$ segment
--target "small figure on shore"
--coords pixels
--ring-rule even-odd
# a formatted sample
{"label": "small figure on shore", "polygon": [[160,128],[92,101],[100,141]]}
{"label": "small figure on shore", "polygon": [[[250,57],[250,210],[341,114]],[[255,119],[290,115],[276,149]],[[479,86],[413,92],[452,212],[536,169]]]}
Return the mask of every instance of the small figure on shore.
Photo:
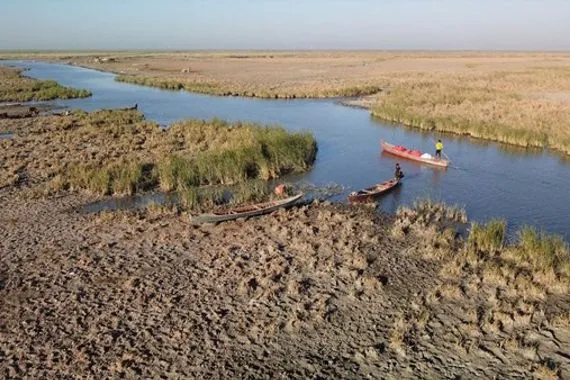
{"label": "small figure on shore", "polygon": [[441,159],[441,156],[443,148],[443,144],[441,140],[439,139],[435,145],[436,150],[435,155],[437,158]]}
{"label": "small figure on shore", "polygon": [[275,187],[274,191],[275,195],[280,196],[284,195],[286,190],[285,185],[283,184],[279,184]]}
{"label": "small figure on shore", "polygon": [[403,178],[404,176],[404,174],[399,165],[399,163],[396,163],[395,172],[395,178],[399,180]]}

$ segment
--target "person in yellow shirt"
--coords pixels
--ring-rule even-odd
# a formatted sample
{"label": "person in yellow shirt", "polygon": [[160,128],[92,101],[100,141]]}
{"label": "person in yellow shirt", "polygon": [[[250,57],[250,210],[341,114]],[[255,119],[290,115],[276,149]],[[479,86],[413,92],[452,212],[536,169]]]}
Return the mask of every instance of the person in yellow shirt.
{"label": "person in yellow shirt", "polygon": [[435,145],[436,150],[435,155],[437,158],[441,159],[441,155],[443,148],[443,144],[441,140],[438,140],[436,144]]}

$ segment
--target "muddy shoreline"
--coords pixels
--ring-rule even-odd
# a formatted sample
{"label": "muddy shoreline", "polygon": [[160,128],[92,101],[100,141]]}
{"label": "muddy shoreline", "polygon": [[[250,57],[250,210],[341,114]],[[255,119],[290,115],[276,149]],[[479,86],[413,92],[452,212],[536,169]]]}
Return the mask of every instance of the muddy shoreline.
{"label": "muddy shoreline", "polygon": [[[33,199],[25,189],[0,189],[0,257],[0,321],[0,373],[7,377],[125,377],[292,378],[387,378],[528,377],[547,372],[546,357],[556,364],[552,373],[568,376],[570,361],[563,353],[570,347],[570,328],[555,327],[552,317],[569,311],[568,296],[548,296],[540,302],[542,312],[531,311],[532,322],[513,328],[486,332],[471,320],[477,292],[458,299],[448,292],[441,274],[443,263],[426,254],[434,249],[428,232],[394,236],[395,216],[377,214],[372,207],[354,207],[320,202],[244,221],[192,227],[186,214],[155,211],[88,214],[73,211],[96,198],[72,193]],[[525,356],[504,342],[519,336],[533,342]]]}

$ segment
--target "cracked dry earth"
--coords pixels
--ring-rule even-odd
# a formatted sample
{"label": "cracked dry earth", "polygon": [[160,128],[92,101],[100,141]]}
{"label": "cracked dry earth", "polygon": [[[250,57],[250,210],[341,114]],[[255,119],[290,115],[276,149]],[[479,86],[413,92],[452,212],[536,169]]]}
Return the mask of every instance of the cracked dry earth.
{"label": "cracked dry earth", "polygon": [[[90,199],[73,194],[36,200],[23,199],[16,190],[5,189],[0,191],[0,376],[10,378],[284,378],[518,378],[568,376],[570,329],[543,328],[540,321],[532,322],[510,332],[498,331],[485,333],[469,320],[475,301],[432,296],[444,281],[440,279],[441,262],[417,253],[425,247],[425,239],[418,237],[396,238],[390,233],[393,217],[379,215],[371,208],[352,208],[324,203],[303,206],[256,219],[198,227],[191,227],[186,216],[145,212],[92,215],[72,210]],[[531,339],[535,348],[524,355],[503,341],[513,334],[523,334],[520,342]],[[568,300],[563,297],[550,308],[564,307]],[[473,326],[473,334],[464,332],[463,326]]]}

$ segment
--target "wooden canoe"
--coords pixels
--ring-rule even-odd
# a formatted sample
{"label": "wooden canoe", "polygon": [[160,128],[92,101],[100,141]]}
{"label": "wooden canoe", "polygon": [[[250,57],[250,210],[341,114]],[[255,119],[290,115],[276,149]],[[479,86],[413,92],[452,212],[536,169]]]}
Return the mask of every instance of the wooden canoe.
{"label": "wooden canoe", "polygon": [[381,146],[383,150],[393,155],[420,162],[440,167],[448,167],[451,161],[447,160],[438,158],[422,158],[420,151],[420,155],[414,154],[412,150],[404,148],[404,150],[398,149],[397,146],[381,141]]}
{"label": "wooden canoe", "polygon": [[218,212],[208,213],[192,216],[191,215],[191,224],[214,223],[256,216],[272,212],[282,207],[289,207],[295,204],[298,200],[302,198],[303,194],[301,193],[285,199],[262,203],[238,207],[231,209]]}
{"label": "wooden canoe", "polygon": [[356,192],[352,192],[348,197],[349,202],[354,203],[367,202],[371,201],[376,197],[391,190],[397,186],[401,182],[396,177],[368,188],[366,188]]}

